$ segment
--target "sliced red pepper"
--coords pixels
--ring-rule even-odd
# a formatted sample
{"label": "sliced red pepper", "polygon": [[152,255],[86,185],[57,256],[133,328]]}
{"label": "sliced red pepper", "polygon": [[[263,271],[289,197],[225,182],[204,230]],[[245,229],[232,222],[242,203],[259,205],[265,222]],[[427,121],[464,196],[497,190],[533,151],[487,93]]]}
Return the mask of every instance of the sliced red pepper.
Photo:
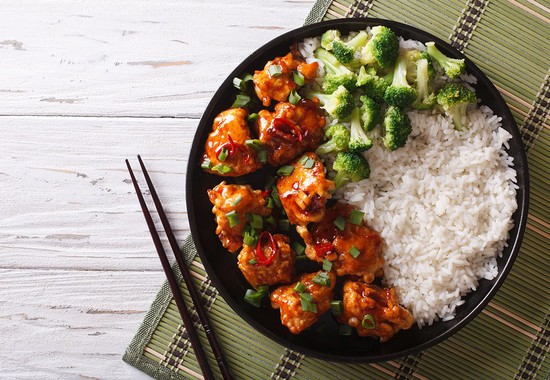
{"label": "sliced red pepper", "polygon": [[271,189],[264,189],[266,190],[262,190],[261,195],[261,196],[265,198],[266,197],[270,195],[271,193]]}
{"label": "sliced red pepper", "polygon": [[240,150],[245,156],[245,162],[249,162],[250,160],[250,155],[247,149],[240,145],[235,143],[231,137],[232,136],[228,135],[228,139],[229,141],[218,147],[215,152],[216,152],[216,156],[219,160],[219,156],[222,151],[222,150],[226,149],[227,151],[227,158],[229,158],[238,150]]}
{"label": "sliced red pepper", "polygon": [[277,134],[283,138],[290,140],[302,141],[303,136],[300,126],[293,121],[287,118],[273,118],[272,127]]}
{"label": "sliced red pepper", "polygon": [[[257,260],[257,264],[263,266],[271,264],[273,261],[277,252],[277,248],[276,243],[271,233],[267,231],[263,231],[260,235],[258,241],[255,251],[256,256]],[[266,257],[262,248],[264,243],[268,243],[271,248],[272,252],[270,256]]]}
{"label": "sliced red pepper", "polygon": [[316,244],[314,248],[318,257],[324,257],[325,255],[333,250],[333,246],[332,243],[323,243],[321,244]]}

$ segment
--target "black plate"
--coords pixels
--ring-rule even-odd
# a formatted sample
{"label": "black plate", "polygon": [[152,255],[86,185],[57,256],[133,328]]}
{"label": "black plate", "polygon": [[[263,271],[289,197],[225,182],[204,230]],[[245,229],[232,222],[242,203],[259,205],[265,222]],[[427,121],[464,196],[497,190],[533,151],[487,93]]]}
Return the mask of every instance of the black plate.
{"label": "black plate", "polygon": [[[423,31],[407,25],[382,19],[340,19],[302,27],[280,36],[258,49],[238,66],[221,85],[208,106],[200,122],[192,145],[188,166],[186,188],[186,199],[192,236],[203,264],[216,287],[233,310],[259,332],[288,348],[309,355],[332,361],[361,362],[383,361],[422,350],[447,338],[471,321],[485,306],[494,295],[505,279],[517,255],[527,219],[529,187],[526,156],[522,146],[520,134],[510,111],[496,88],[476,65],[445,42]],[[243,295],[249,286],[237,267],[236,256],[224,249],[215,234],[215,222],[211,210],[212,206],[206,192],[224,179],[204,172],[199,168],[204,145],[216,115],[231,106],[237,92],[232,83],[233,78],[247,72],[252,73],[257,69],[262,69],[267,61],[287,53],[290,45],[307,37],[319,36],[328,29],[338,28],[343,34],[378,25],[386,25],[406,39],[413,39],[423,42],[434,41],[442,52],[452,57],[465,58],[468,73],[477,77],[476,91],[483,104],[490,106],[494,113],[502,118],[502,126],[513,135],[508,152],[514,159],[518,185],[517,196],[518,209],[513,216],[515,227],[511,230],[508,244],[498,261],[499,275],[491,281],[481,280],[478,289],[465,297],[465,303],[458,308],[454,319],[447,322],[437,322],[420,330],[415,325],[410,330],[398,332],[389,342],[380,343],[370,338],[361,338],[357,336],[338,336],[336,324],[328,312],[318,323],[325,326],[321,332],[314,328],[309,329],[298,335],[293,335],[280,322],[279,312],[272,309],[266,303],[260,310],[244,302]],[[265,172],[256,172],[246,178],[253,186],[261,186]]]}

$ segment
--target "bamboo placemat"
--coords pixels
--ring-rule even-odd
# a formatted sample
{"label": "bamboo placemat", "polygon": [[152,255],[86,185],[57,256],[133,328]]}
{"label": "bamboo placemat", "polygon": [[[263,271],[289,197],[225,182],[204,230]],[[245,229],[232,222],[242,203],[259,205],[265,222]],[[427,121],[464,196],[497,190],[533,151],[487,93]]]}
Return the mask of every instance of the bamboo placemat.
{"label": "bamboo placemat", "polygon": [[[550,263],[550,214],[549,187],[550,127],[548,120],[550,97],[550,3],[540,0],[458,0],[440,1],[418,0],[411,1],[387,0],[318,0],[306,20],[306,24],[329,19],[351,17],[373,17],[390,19],[418,27],[446,40],[469,57],[488,75],[506,100],[521,130],[528,157],[531,182],[531,200],[526,232],[517,260],[504,284],[485,310],[462,330],[445,341],[421,353],[388,362],[364,365],[331,363],[311,358],[288,350],[253,330],[231,310],[212,285],[196,255],[196,251],[190,238],[186,240],[183,249],[225,353],[237,379],[413,379],[544,379],[550,376],[550,361],[548,355],[550,344]],[[167,284],[162,287],[124,356],[126,362],[159,379],[198,379],[200,372]],[[206,338],[201,330],[201,337],[206,344]],[[217,369],[211,356],[213,368]]]}

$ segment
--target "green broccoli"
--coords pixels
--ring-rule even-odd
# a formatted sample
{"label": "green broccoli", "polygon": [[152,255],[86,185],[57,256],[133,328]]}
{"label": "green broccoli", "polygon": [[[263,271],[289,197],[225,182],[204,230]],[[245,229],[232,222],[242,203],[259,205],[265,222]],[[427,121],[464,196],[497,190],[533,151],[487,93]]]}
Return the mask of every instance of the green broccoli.
{"label": "green broccoli", "polygon": [[429,55],[433,58],[444,71],[446,75],[450,78],[455,78],[464,73],[465,69],[465,64],[464,59],[457,59],[451,58],[445,55],[440,51],[436,47],[434,42],[427,42],[426,45],[426,50]]}
{"label": "green broccoli", "polygon": [[360,97],[360,101],[362,102],[361,111],[361,118],[363,125],[364,131],[370,131],[374,129],[378,122],[380,118],[381,114],[381,108],[379,104],[371,98],[365,95]]}
{"label": "green broccoli", "polygon": [[333,42],[340,39],[341,34],[339,30],[331,29],[322,34],[321,39],[321,47],[327,50],[332,50],[333,46]]}
{"label": "green broccoli", "polygon": [[371,29],[372,37],[361,51],[361,64],[378,64],[382,69],[393,65],[397,58],[399,50],[399,41],[397,36],[390,28],[383,26],[376,26]]}
{"label": "green broccoli", "polygon": [[369,38],[368,34],[364,31],[361,31],[355,36],[353,38],[346,42],[341,41],[339,38],[335,39],[332,45],[332,52],[337,59],[342,63],[347,64],[351,63],[355,57],[355,52],[359,50],[364,46],[365,46]]}
{"label": "green broccoli", "polygon": [[456,130],[461,130],[466,126],[467,110],[468,105],[477,101],[476,94],[459,83],[448,83],[439,90],[437,94],[437,103],[442,107],[446,114],[452,118]]}
{"label": "green broccoli", "polygon": [[363,87],[365,95],[370,97],[377,101],[382,102],[385,91],[389,84],[383,77],[378,76],[375,69],[371,67],[367,69],[363,65],[358,72],[357,79],[357,87]]}
{"label": "green broccoli", "polygon": [[407,68],[406,66],[407,72],[406,77],[408,82],[414,82],[416,78],[417,66],[417,62],[421,57],[422,52],[412,49],[414,50],[407,50],[402,53],[403,58],[407,61]]}
{"label": "green broccoli", "polygon": [[314,51],[314,56],[324,64],[325,75],[322,86],[325,93],[332,93],[340,86],[345,86],[349,91],[354,91],[356,87],[356,75],[348,68],[338,61],[334,55],[322,48],[319,48]]}
{"label": "green broccoli", "polygon": [[333,180],[337,188],[350,181],[357,182],[370,177],[370,168],[368,162],[362,154],[354,152],[339,152],[337,155],[332,167],[337,173]]}
{"label": "green broccoli", "polygon": [[334,118],[341,119],[347,118],[351,113],[355,105],[355,102],[352,94],[343,86],[339,86],[333,93],[327,94],[316,92],[312,92],[307,95],[310,99],[315,97],[319,99],[322,107],[328,114]]}
{"label": "green broccoli", "polygon": [[398,107],[390,106],[386,111],[382,126],[382,140],[386,149],[393,151],[405,145],[409,136],[412,131],[411,121],[405,112]]}
{"label": "green broccoli", "polygon": [[333,152],[338,152],[343,151],[348,149],[350,138],[350,132],[344,125],[340,124],[334,124],[329,127],[325,132],[325,138],[327,141],[317,147],[315,151],[316,154],[321,155],[327,154]]}
{"label": "green broccoli", "polygon": [[431,56],[426,52],[428,51],[425,51],[421,53],[421,55],[420,59],[426,59],[428,62],[428,69],[429,79],[433,79],[435,76],[436,71],[433,65],[433,60]]}
{"label": "green broccoli", "polygon": [[420,58],[416,63],[417,68],[416,81],[416,86],[417,96],[416,100],[412,103],[413,108],[420,110],[430,109],[436,104],[437,100],[435,95],[431,89],[429,69],[430,64],[428,60],[424,58]]}
{"label": "green broccoli", "polygon": [[393,73],[393,79],[391,85],[386,90],[384,96],[385,102],[389,105],[401,107],[409,106],[417,97],[417,93],[415,89],[408,84],[407,79],[407,61],[405,57],[399,56],[396,62]]}
{"label": "green broccoli", "polygon": [[359,152],[365,151],[369,149],[373,146],[373,140],[367,136],[364,129],[362,125],[361,113],[361,109],[359,107],[355,107],[351,113],[350,134],[349,150]]}

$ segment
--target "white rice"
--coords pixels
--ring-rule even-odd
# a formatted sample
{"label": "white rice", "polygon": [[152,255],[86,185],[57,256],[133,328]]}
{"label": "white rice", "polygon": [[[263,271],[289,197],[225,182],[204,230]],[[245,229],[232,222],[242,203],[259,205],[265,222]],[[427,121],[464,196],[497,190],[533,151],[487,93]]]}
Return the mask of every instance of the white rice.
{"label": "white rice", "polygon": [[[367,223],[384,237],[384,284],[396,288],[401,304],[411,311],[419,327],[430,325],[435,321],[454,319],[456,307],[464,303],[463,296],[477,288],[479,279],[493,279],[498,273],[496,261],[506,243],[508,232],[513,226],[512,215],[516,209],[516,174],[511,157],[504,150],[511,135],[500,127],[500,120],[488,107],[483,106],[469,111],[469,126],[460,132],[455,130],[448,118],[436,112],[426,111],[412,111],[408,113],[414,128],[406,146],[392,152],[387,151],[379,140],[365,155],[371,167],[370,179],[342,187],[336,196],[364,211]],[[310,38],[299,44],[299,49],[308,62],[314,59],[313,52],[319,45],[319,38]],[[400,39],[400,47],[424,50],[425,46],[421,42]],[[471,75],[463,75],[461,81],[474,85],[477,79]]]}

